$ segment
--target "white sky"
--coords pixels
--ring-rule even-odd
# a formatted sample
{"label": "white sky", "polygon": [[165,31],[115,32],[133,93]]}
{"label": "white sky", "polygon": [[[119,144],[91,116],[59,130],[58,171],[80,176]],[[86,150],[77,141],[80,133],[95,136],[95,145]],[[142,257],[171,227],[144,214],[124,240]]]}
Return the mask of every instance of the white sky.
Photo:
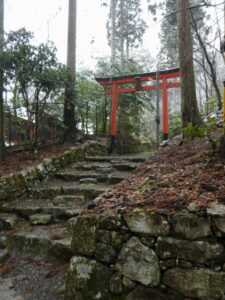
{"label": "white sky", "polygon": [[[24,27],[34,33],[37,43],[45,42],[48,39],[54,42],[58,50],[58,57],[61,62],[66,63],[67,30],[68,0],[5,0],[5,31],[16,30],[22,27]],[[110,54],[110,50],[107,44],[106,31],[106,22],[109,8],[101,7],[101,0],[78,0],[77,3],[78,7],[77,32],[77,52],[78,68],[87,66],[94,67],[94,61],[93,57],[98,57],[108,55]],[[157,26],[152,24],[154,23],[149,20],[153,17],[147,13],[147,4],[142,4],[145,11],[145,19],[148,21],[151,28],[145,36],[145,48],[151,47],[151,53],[156,53],[157,49]],[[90,44],[93,39],[94,43]],[[144,3],[148,1],[143,1]]]}
{"label": "white sky", "polygon": [[[16,30],[22,27],[34,32],[35,37],[38,44],[44,42],[48,39],[54,42],[58,50],[58,57],[61,62],[66,63],[67,32],[68,0],[5,0],[5,31]],[[87,67],[94,68],[95,62],[94,58],[103,56],[110,55],[110,50],[107,44],[106,31],[106,23],[109,7],[101,7],[101,0],[77,0],[78,9],[77,30],[77,56],[78,68]],[[145,20],[149,27],[144,37],[144,46],[148,53],[155,57],[159,50],[159,42],[158,35],[160,23],[153,23],[153,17],[147,12],[147,0],[141,0]],[[216,2],[223,2],[220,0],[213,0]],[[94,39],[94,43],[90,42]]]}

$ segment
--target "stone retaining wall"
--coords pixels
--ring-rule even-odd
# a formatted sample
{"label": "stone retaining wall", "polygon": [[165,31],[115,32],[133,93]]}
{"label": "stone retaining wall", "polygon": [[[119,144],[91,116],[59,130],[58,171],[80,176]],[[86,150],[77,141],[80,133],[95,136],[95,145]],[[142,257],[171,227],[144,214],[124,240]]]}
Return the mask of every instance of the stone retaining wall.
{"label": "stone retaining wall", "polygon": [[27,192],[31,187],[47,178],[48,176],[52,175],[60,169],[72,163],[78,162],[84,160],[86,155],[102,155],[106,154],[107,148],[104,142],[96,142],[88,142],[83,145],[71,148],[71,149],[59,155],[44,159],[42,163],[35,166],[14,174],[2,177],[0,180],[0,201],[10,200],[20,196]]}
{"label": "stone retaining wall", "polygon": [[72,244],[73,257],[70,262],[66,279],[66,294],[65,299],[82,300],[176,300],[200,299],[204,300],[225,299],[225,206],[209,208],[205,214],[187,212],[175,214],[169,213],[144,213],[137,210],[123,215],[89,215],[80,217],[71,220],[70,225],[73,233]]}

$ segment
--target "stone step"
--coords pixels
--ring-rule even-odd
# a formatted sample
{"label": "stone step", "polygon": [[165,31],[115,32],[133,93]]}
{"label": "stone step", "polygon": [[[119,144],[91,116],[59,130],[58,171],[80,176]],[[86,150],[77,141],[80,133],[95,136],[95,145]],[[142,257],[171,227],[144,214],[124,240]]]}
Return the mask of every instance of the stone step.
{"label": "stone step", "polygon": [[59,228],[55,228],[54,226],[44,226],[28,227],[12,234],[8,235],[7,240],[7,246],[6,248],[10,251],[17,251],[20,253],[29,254],[39,258],[47,257],[49,259],[53,261],[63,261],[68,262],[72,256],[71,247],[71,236],[67,233],[67,229],[66,225]]}
{"label": "stone step", "polygon": [[84,196],[80,195],[81,196],[67,195],[62,195],[55,197],[52,202],[54,205],[59,206],[65,207],[72,206],[77,206],[84,205],[86,204],[86,200],[85,200]]}
{"label": "stone step", "polygon": [[51,207],[43,207],[43,213],[47,214],[51,214],[54,218],[54,219],[56,222],[59,218],[68,219],[72,217],[78,216],[79,215],[84,211],[85,207],[78,207],[80,206],[74,207],[67,207],[53,206]]}
{"label": "stone step", "polygon": [[87,172],[81,173],[83,172],[78,172],[75,170],[69,170],[65,172],[64,171],[57,173],[57,177],[62,179],[66,181],[70,181],[79,180],[81,183],[81,179],[87,179],[91,178],[95,179],[99,182],[106,182],[109,184],[116,184],[120,182],[126,178],[128,176],[129,172],[104,172],[104,169],[102,174],[101,170],[98,171],[100,172]]}
{"label": "stone step", "polygon": [[82,172],[79,171],[74,169],[70,169],[70,170],[58,172],[55,176],[58,178],[62,179],[66,181],[79,181],[80,179],[93,178],[97,178],[98,174],[99,173],[87,171],[82,173]]}
{"label": "stone step", "polygon": [[[71,167],[72,169],[88,171],[94,171],[100,169],[100,170],[102,169],[113,170],[111,166],[111,163],[107,162],[89,162],[83,161],[85,162],[81,162],[71,165]],[[66,170],[68,169],[63,169]]]}
{"label": "stone step", "polygon": [[110,163],[112,163],[112,167],[116,170],[121,171],[131,171],[137,168],[140,164],[138,163],[133,163],[122,161],[114,161],[114,160]]}
{"label": "stone step", "polygon": [[103,186],[99,185],[79,184],[71,182],[69,182],[71,183],[66,185],[66,184],[59,186],[51,186],[50,184],[45,186],[39,187],[34,188],[30,190],[30,195],[31,197],[40,198],[53,199],[57,196],[62,195],[83,195],[87,200],[92,199],[107,191],[113,187],[110,185]]}
{"label": "stone step", "polygon": [[54,218],[52,214],[43,214],[39,213],[37,214],[31,215],[29,219],[30,219],[30,224],[33,225],[48,225],[53,223],[54,222]]}
{"label": "stone step", "polygon": [[[86,202],[83,196],[77,196],[69,195],[67,196],[63,195],[59,196],[52,200],[52,203],[49,201],[41,199],[40,204],[38,199],[34,199],[34,205],[36,206],[31,206],[29,198],[26,203],[24,199],[21,204],[15,205],[9,203],[4,206],[4,213],[5,211],[4,217],[9,212],[15,219],[17,215],[27,220],[30,220],[32,215],[33,216],[43,215],[41,214],[47,215],[46,214],[51,216],[49,222],[52,223],[56,222],[58,218],[62,218],[67,219],[71,217],[79,215],[87,206]],[[13,229],[13,226],[8,226],[8,222],[4,226],[5,230]],[[45,219],[45,216],[42,217]],[[17,222],[15,225],[19,223]],[[62,201],[65,200],[65,202]]]}
{"label": "stone step", "polygon": [[127,155],[121,156],[116,155],[114,156],[86,156],[86,161],[95,162],[111,162],[113,160],[118,160],[116,161],[122,160],[120,161],[138,162],[143,162],[147,159],[149,158],[150,154],[146,154],[144,155],[135,155],[125,156]]}
{"label": "stone step", "polygon": [[97,179],[96,178],[88,177],[87,178],[83,178],[79,179],[79,183],[82,184],[97,184]]}

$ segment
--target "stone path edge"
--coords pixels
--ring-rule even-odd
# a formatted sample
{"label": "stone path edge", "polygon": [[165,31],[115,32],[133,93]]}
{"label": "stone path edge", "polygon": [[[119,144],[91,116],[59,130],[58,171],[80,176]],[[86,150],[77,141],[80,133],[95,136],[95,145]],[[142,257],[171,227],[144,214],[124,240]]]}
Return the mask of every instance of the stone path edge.
{"label": "stone path edge", "polygon": [[74,147],[73,146],[70,150],[66,151],[59,155],[44,159],[42,163],[35,166],[19,172],[5,176],[0,179],[0,201],[9,201],[23,195],[31,188],[36,184],[53,175],[60,169],[72,163],[83,161],[87,155],[105,155],[107,151],[107,147],[104,139],[99,141],[90,141],[80,146]]}

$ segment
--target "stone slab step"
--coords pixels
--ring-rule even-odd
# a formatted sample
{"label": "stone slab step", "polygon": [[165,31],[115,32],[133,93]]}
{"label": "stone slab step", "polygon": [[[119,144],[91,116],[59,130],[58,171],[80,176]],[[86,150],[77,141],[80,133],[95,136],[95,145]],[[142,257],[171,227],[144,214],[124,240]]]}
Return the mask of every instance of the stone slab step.
{"label": "stone slab step", "polygon": [[31,215],[30,218],[30,224],[33,225],[48,225],[53,223],[54,219],[53,215],[51,214],[42,214],[38,213],[38,214]]}
{"label": "stone slab step", "polygon": [[68,219],[72,217],[78,216],[79,215],[84,211],[84,207],[65,207],[53,206],[51,207],[43,207],[43,213],[47,214],[51,214],[54,218],[54,220],[58,218]]}
{"label": "stone slab step", "polygon": [[74,170],[70,170],[70,171],[63,173],[65,172],[59,172],[57,175],[58,178],[61,178],[65,180],[66,181],[70,181],[79,180],[81,183],[81,179],[86,179],[93,178],[97,180],[99,182],[106,182],[110,184],[116,184],[120,182],[128,176],[129,172],[124,171],[122,172],[112,172],[103,172],[102,174],[102,170],[99,170],[99,172],[86,172],[84,173],[78,172]]}
{"label": "stone slab step", "polygon": [[110,161],[115,160],[120,161],[118,160],[133,162],[144,162],[148,157],[149,159],[150,154],[141,155],[139,154],[140,155],[136,155],[124,156],[126,155],[118,156],[88,156],[86,157],[86,161],[95,162],[112,162]]}
{"label": "stone slab step", "polygon": [[121,171],[131,171],[137,168],[140,164],[138,163],[133,163],[121,161],[122,162],[118,161],[114,161],[113,159],[112,163],[112,167],[116,170]]}
{"label": "stone slab step", "polygon": [[[76,216],[82,213],[82,211],[86,208],[85,204],[82,208],[82,205],[70,205],[64,206],[56,205],[55,206],[53,202],[52,205],[46,205],[46,204],[39,207],[28,207],[29,206],[22,207],[12,206],[8,205],[7,208],[5,205],[5,211],[13,212],[14,214],[24,218],[23,220],[24,222],[24,219],[29,220],[31,216],[36,215],[40,215],[44,214],[51,215],[49,223],[55,223],[57,218],[62,218],[67,219],[71,217]],[[9,230],[14,228],[10,226],[9,227],[7,223],[5,227],[5,230]],[[67,196],[70,197],[75,197],[73,196]]]}
{"label": "stone slab step", "polygon": [[80,185],[75,183],[75,184],[66,185],[55,187],[47,186],[34,188],[30,190],[30,196],[37,198],[44,198],[53,199],[57,196],[62,195],[82,195],[87,199],[92,199],[107,191],[113,187],[110,185],[105,186],[97,185],[90,185],[80,184]]}
{"label": "stone slab step", "polygon": [[52,203],[56,206],[66,207],[70,207],[80,205],[84,205],[86,204],[86,200],[83,195],[78,196],[70,195],[62,195],[55,197],[52,201]]}
{"label": "stone slab step", "polygon": [[32,255],[40,258],[47,257],[51,260],[56,261],[69,261],[72,256],[71,247],[71,237],[67,234],[66,236],[62,231],[67,227],[57,228],[47,226],[49,227],[31,227],[12,234],[7,237],[7,249],[24,253]]}
{"label": "stone slab step", "polygon": [[[93,171],[99,169],[111,168],[111,164],[108,162],[89,162],[83,161],[85,162],[81,162],[71,165],[71,168],[74,169],[78,170]],[[63,169],[66,170],[68,169]]]}
{"label": "stone slab step", "polygon": [[97,179],[92,177],[88,177],[86,178],[81,178],[79,181],[80,184],[97,184]]}

